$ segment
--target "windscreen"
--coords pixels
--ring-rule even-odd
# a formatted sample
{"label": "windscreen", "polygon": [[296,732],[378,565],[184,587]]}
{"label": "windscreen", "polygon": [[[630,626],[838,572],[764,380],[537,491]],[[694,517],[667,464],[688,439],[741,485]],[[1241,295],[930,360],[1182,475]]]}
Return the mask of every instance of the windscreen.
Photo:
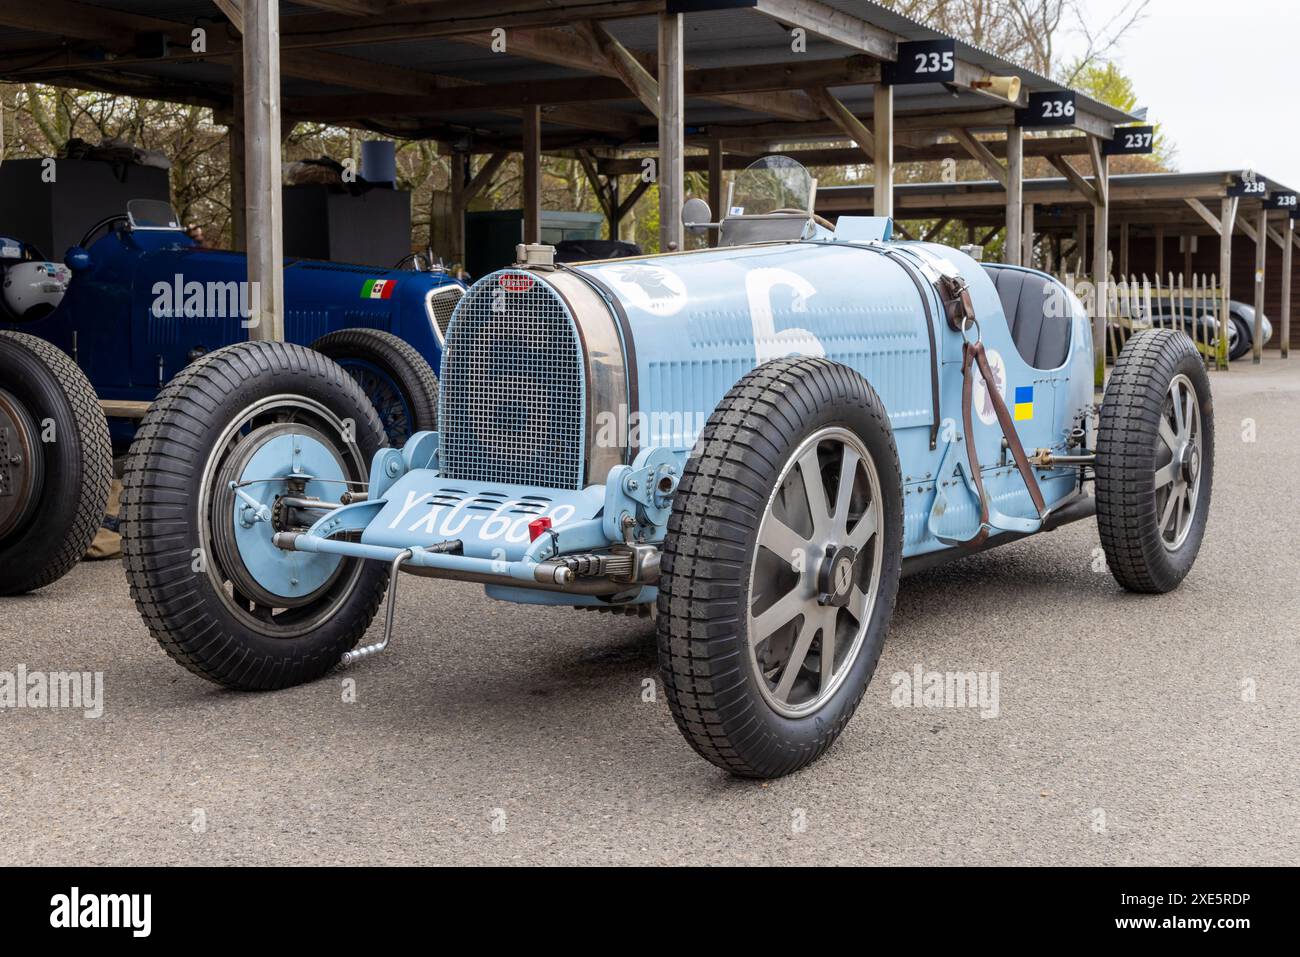
{"label": "windscreen", "polygon": [[178,215],[169,202],[154,200],[136,199],[128,202],[127,213],[132,228],[137,230],[158,229],[181,229],[181,223]]}
{"label": "windscreen", "polygon": [[749,216],[770,214],[783,210],[809,212],[813,180],[807,169],[789,156],[775,155],[759,159],[737,175],[727,216]]}

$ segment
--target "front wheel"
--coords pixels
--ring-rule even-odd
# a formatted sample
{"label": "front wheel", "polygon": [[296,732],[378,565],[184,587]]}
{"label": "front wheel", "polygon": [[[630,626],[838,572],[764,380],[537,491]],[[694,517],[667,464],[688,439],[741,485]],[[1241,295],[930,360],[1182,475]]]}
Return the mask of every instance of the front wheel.
{"label": "front wheel", "polygon": [[364,486],[371,457],[386,443],[373,408],[347,373],[325,357],[302,346],[275,342],[245,342],[214,351],[187,367],[164,388],[142,422],[128,456],[123,482],[123,550],[130,591],[147,626],[166,652],[191,671],[220,685],[245,690],[279,689],[321,676],[358,641],[375,615],[387,583],[388,571],[380,564],[325,554],[282,551],[272,543],[275,532],[303,530],[347,491]]}
{"label": "front wheel", "polygon": [[825,359],[789,358],[766,363],[741,379],[713,413],[686,468],[673,507],[663,551],[658,606],[659,660],[672,713],[686,740],[708,761],[739,776],[770,778],[788,774],[814,761],[834,742],[856,709],[878,661],[898,588],[902,548],[901,482],[896,448],[883,404],[865,379],[851,369]]}
{"label": "front wheel", "polygon": [[1107,385],[1101,410],[1095,471],[1098,530],[1111,572],[1123,587],[1133,592],[1160,593],[1175,589],[1192,567],[1203,538],[1210,504],[1214,452],[1213,407],[1208,376],[1200,355],[1186,335],[1172,330],[1151,330],[1137,334],[1125,345]]}

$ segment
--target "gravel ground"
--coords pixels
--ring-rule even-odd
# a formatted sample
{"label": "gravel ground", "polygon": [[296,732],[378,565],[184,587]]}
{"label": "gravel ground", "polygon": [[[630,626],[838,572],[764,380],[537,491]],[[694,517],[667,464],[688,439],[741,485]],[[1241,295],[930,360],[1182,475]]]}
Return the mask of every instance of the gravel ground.
{"label": "gravel ground", "polygon": [[[6,757],[0,793],[0,864],[503,863],[1300,864],[1300,574],[1294,512],[1275,510],[1276,489],[1294,488],[1300,462],[1300,359],[1282,363],[1275,354],[1262,365],[1214,375],[1219,448],[1210,525],[1198,564],[1179,591],[1159,598],[1130,596],[1099,570],[1095,523],[1082,522],[905,581],[876,679],[840,742],[816,766],[767,785],[731,778],[696,757],[677,733],[661,691],[644,701],[645,681],[657,677],[651,624],[561,610],[534,610],[488,601],[477,586],[403,578],[395,645],[384,656],[309,686],[257,696],[225,692],[183,671],[159,650],[137,616],[118,563],[87,564],[37,595],[0,601],[0,669],[103,671],[105,712],[95,720],[73,710],[0,710],[0,737]],[[997,708],[895,707],[895,675],[923,671],[997,673]]]}

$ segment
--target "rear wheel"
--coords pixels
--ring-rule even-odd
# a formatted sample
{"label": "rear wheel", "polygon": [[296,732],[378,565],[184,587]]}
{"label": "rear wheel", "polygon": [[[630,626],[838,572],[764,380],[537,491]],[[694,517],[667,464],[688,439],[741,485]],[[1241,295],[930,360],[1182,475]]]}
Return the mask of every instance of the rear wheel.
{"label": "rear wheel", "polygon": [[93,388],[76,364],[60,350],[44,340],[21,333],[0,331],[0,595],[14,595],[43,587],[62,577],[83,557],[103,520],[112,478],[112,460],[108,426]]}
{"label": "rear wheel", "polygon": [[1124,588],[1137,592],[1168,592],[1177,586],[1194,564],[1204,533],[1210,502],[1214,453],[1213,409],[1208,378],[1200,355],[1187,336],[1171,330],[1152,330],[1135,335],[1124,348],[1107,385],[1101,411],[1095,472],[1098,528],[1111,572]]}
{"label": "rear wheel", "polygon": [[739,381],[711,416],[676,495],[663,552],[658,611],[659,659],[672,712],[687,741],[707,760],[738,775],[767,778],[788,774],[815,760],[833,743],[855,710],[879,658],[898,587],[902,546],[901,482],[895,446],[884,407],[866,380],[850,369],[824,359],[796,358],[768,362]]}
{"label": "rear wheel", "polygon": [[149,629],[168,654],[195,673],[221,685],[248,690],[281,688],[325,674],[364,633],[384,593],[388,571],[380,564],[328,555],[282,551],[271,542],[275,532],[304,529],[319,512],[303,506],[303,499],[337,505],[344,491],[365,484],[369,460],[386,443],[375,412],[354,381],[340,367],[313,350],[286,343],[246,342],[215,351],[187,367],[166,386],[142,422],[130,452],[123,481],[123,550],[132,594]]}
{"label": "rear wheel", "polygon": [[403,339],[385,331],[361,328],[344,330],[328,334],[314,343],[312,348],[334,360],[352,376],[375,408],[391,445],[399,448],[415,432],[437,430],[437,378],[429,364],[419,352]]}

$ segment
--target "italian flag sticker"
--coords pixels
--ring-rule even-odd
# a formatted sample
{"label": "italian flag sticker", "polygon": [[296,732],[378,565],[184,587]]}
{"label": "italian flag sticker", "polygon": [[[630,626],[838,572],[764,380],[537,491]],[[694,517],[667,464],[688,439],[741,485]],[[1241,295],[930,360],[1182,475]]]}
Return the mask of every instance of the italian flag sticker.
{"label": "italian flag sticker", "polygon": [[372,279],[365,282],[361,290],[360,299],[390,299],[395,288],[396,280],[390,279]]}

